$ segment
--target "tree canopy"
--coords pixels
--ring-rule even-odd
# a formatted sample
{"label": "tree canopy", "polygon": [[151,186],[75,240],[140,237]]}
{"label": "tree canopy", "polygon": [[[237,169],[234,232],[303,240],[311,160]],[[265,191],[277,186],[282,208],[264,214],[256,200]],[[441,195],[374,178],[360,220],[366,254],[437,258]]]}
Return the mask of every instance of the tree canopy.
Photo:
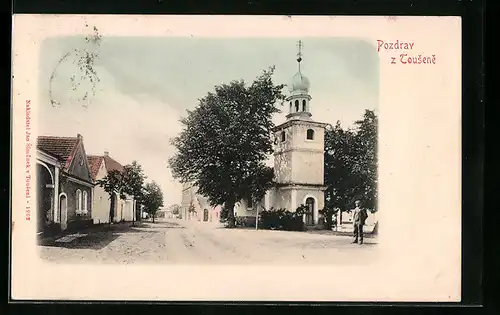
{"label": "tree canopy", "polygon": [[[182,119],[183,129],[178,137],[174,138],[172,143],[178,151],[169,161],[173,176],[183,182],[189,182],[198,187],[198,193],[208,198],[212,206],[223,205],[228,209],[233,209],[235,202],[243,198],[251,198],[257,200],[263,197],[274,176],[273,169],[265,165],[265,160],[273,151],[271,135],[274,124],[272,120],[273,114],[279,112],[278,101],[285,99],[282,93],[283,85],[276,85],[272,79],[274,66],[265,71],[248,86],[241,80],[216,86],[215,90],[200,100],[198,106]],[[230,226],[234,226],[234,211],[228,211],[228,221]]]}
{"label": "tree canopy", "polygon": [[148,177],[145,175],[141,165],[137,161],[133,161],[132,163],[124,166],[123,174],[124,178],[124,187],[123,191],[127,194],[132,196],[136,199],[138,203],[142,203],[143,197],[143,189],[145,181]]}
{"label": "tree canopy", "polygon": [[325,184],[328,188],[325,192],[325,204],[327,208],[332,209],[348,210],[353,207],[353,202],[358,199],[362,201],[364,206],[374,211],[377,211],[377,169],[378,165],[377,146],[377,135],[378,121],[375,112],[370,110],[366,110],[362,119],[355,122],[355,127],[351,129],[343,129],[339,122],[325,133]]}
{"label": "tree canopy", "polygon": [[146,184],[144,188],[143,196],[143,204],[146,212],[152,216],[154,223],[156,213],[163,205],[163,194],[160,187],[156,182],[152,181],[152,182]]}
{"label": "tree canopy", "polygon": [[126,199],[127,195],[133,196],[136,201],[140,204],[143,199],[143,187],[146,177],[142,169],[142,167],[136,160],[131,164],[125,165],[122,171],[115,170],[109,171],[105,177],[97,181],[97,185],[101,186],[109,194],[111,202],[110,203],[110,213],[109,211],[110,222],[112,222],[114,217],[115,197],[116,196],[123,200]]}

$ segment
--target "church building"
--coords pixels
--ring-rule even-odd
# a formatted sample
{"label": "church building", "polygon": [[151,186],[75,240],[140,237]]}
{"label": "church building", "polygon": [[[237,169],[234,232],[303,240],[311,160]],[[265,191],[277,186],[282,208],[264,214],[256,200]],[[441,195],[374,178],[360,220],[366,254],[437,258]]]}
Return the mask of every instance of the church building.
{"label": "church building", "polygon": [[[275,187],[268,191],[263,201],[254,203],[250,200],[242,200],[236,203],[234,211],[237,217],[255,218],[258,210],[274,208],[278,209],[283,208],[289,211],[295,211],[300,205],[305,205],[310,209],[309,214],[304,216],[304,222],[309,226],[317,225],[320,221],[319,212],[324,206],[324,192],[326,188],[324,184],[324,140],[325,128],[328,124],[315,121],[312,117],[311,95],[309,94],[310,84],[309,79],[301,72],[302,52],[301,54],[302,42],[299,40],[299,52],[297,56],[298,70],[288,85],[289,94],[286,99],[288,110],[285,121],[274,128],[274,157]],[[184,198],[186,206],[190,203]]]}
{"label": "church building", "polygon": [[[324,192],[326,188],[324,184],[324,141],[325,127],[329,124],[318,122],[312,119],[311,95],[309,94],[310,84],[309,79],[302,73],[301,68],[302,57],[301,50],[302,44],[299,40],[299,51],[297,60],[298,70],[288,85],[289,93],[287,99],[288,113],[284,122],[274,128],[274,159],[275,187],[270,190],[263,201],[259,204],[266,209],[274,208],[276,209],[283,208],[294,212],[300,205],[306,205],[309,209],[309,214],[304,217],[304,222],[310,226],[319,224],[319,210],[324,207]],[[254,207],[249,208],[244,201],[238,205],[235,213],[239,216],[256,216]]]}

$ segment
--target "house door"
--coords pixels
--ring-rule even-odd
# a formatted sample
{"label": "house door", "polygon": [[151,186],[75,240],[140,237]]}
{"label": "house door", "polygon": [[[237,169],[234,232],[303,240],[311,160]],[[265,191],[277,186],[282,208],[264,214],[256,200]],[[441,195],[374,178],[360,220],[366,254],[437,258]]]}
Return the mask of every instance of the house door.
{"label": "house door", "polygon": [[60,205],[59,203],[61,226],[61,230],[66,230],[67,226],[67,200],[66,196],[62,195],[60,198]]}
{"label": "house door", "polygon": [[209,212],[208,209],[204,209],[204,212],[203,221],[208,221],[209,216]]}
{"label": "house door", "polygon": [[306,217],[306,225],[314,225],[314,212],[315,202],[314,198],[309,197],[309,198],[306,199],[307,212]]}

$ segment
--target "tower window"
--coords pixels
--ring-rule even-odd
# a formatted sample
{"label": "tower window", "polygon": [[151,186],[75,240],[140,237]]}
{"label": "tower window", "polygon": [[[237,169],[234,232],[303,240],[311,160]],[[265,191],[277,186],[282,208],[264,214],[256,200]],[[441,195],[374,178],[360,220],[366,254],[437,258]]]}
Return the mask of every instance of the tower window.
{"label": "tower window", "polygon": [[298,112],[299,112],[299,102],[297,99],[295,102],[295,111]]}
{"label": "tower window", "polygon": [[286,136],[285,131],[282,131],[281,134],[281,140],[283,143],[286,139]]}
{"label": "tower window", "polygon": [[307,139],[309,140],[313,140],[314,138],[314,130],[310,129],[308,129],[307,132]]}
{"label": "tower window", "polygon": [[303,109],[301,110],[305,112],[306,110],[306,100],[303,100],[302,103],[302,107]]}
{"label": "tower window", "polygon": [[290,100],[289,105],[290,105],[290,109],[289,109],[291,113],[292,111],[292,103]]}

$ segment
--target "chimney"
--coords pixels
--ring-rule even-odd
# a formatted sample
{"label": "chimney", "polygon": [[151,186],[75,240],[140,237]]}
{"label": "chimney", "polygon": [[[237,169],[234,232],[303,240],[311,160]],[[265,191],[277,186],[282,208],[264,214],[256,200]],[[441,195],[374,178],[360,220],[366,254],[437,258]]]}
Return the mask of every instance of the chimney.
{"label": "chimney", "polygon": [[104,156],[109,156],[109,152],[108,151],[104,151]]}
{"label": "chimney", "polygon": [[78,139],[83,139],[82,135],[78,133],[77,136]]}

